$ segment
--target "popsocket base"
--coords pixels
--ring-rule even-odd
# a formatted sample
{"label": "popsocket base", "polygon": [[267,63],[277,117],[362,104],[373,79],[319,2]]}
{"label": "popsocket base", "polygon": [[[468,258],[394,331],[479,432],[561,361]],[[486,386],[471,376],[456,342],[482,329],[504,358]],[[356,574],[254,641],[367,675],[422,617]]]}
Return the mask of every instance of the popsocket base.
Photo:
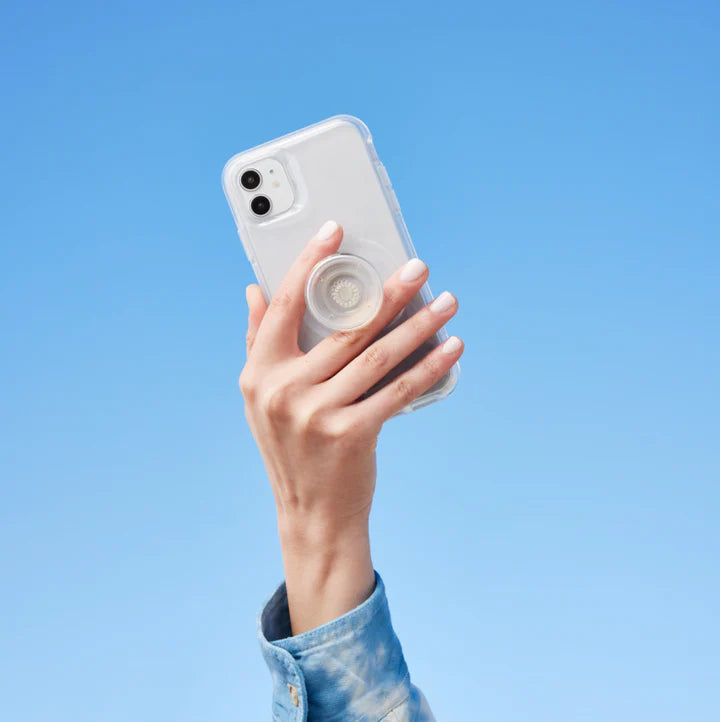
{"label": "popsocket base", "polygon": [[383,291],[382,282],[378,273],[368,261],[356,255],[347,253],[339,253],[327,257],[320,261],[312,270],[306,284],[305,293],[307,310],[313,319],[325,328],[331,330],[351,330],[367,323],[376,315],[382,303]]}

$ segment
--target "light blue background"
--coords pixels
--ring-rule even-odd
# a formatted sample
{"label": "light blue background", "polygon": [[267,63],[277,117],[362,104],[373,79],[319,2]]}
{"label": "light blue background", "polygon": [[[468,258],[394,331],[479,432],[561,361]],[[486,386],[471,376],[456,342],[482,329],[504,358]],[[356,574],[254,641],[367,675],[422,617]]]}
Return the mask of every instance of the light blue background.
{"label": "light blue background", "polygon": [[244,417],[236,380],[244,359],[244,287],[252,278],[219,186],[222,165],[233,153],[339,112],[359,115],[372,130],[436,293],[447,287],[459,296],[462,308],[449,329],[467,341],[460,386],[449,400],[389,423],[380,440],[378,489],[372,525],[375,563],[387,582],[393,616],[413,674],[441,721],[599,722],[719,719],[720,305],[720,11],[714,2],[323,3],[5,3],[0,24],[3,75],[1,128],[2,427],[0,529],[0,717],[9,722],[269,720],[270,682],[255,643],[254,614],[282,575],[270,491]]}

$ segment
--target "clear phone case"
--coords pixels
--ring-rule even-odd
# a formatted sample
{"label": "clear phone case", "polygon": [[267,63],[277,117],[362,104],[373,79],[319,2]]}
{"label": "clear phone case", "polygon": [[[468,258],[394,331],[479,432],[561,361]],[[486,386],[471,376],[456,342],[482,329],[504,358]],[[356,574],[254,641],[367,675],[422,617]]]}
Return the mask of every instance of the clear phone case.
{"label": "clear phone case", "polygon": [[[329,294],[329,305],[341,311],[343,304],[364,303],[362,294],[382,283],[399,267],[416,254],[388,176],[375,151],[369,130],[362,121],[351,116],[336,116],[236,155],[225,166],[222,178],[224,191],[234,216],[240,238],[266,299],[271,298],[294,261],[309,240],[329,218],[338,221],[344,227],[344,237],[339,252],[343,261],[355,262],[358,275],[349,277],[319,275],[310,293],[320,295],[309,299],[299,338],[300,348],[307,351],[332,331],[333,319],[324,294]],[[455,388],[460,366],[456,364],[436,384],[403,410],[408,412],[445,397]],[[364,395],[374,393],[410,367],[448,337],[446,331],[442,329]],[[380,335],[388,332],[432,299],[428,283]],[[269,206],[269,210],[264,216],[254,212],[253,208],[262,212]],[[252,188],[256,180],[253,170],[261,182]]]}

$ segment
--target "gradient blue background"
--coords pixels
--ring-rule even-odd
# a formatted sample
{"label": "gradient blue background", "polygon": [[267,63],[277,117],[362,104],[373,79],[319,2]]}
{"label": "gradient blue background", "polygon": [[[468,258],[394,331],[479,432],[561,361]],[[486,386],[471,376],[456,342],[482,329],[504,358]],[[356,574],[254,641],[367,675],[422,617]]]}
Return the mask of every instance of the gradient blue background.
{"label": "gradient blue background", "polygon": [[449,329],[467,341],[460,386],[450,399],[388,424],[380,441],[378,490],[372,524],[375,564],[386,579],[395,623],[413,674],[441,721],[600,722],[719,719],[720,305],[720,10],[715,2],[614,2],[593,5],[567,2],[422,3],[5,3],[0,24],[2,65],[1,284],[0,718],[12,722],[269,720],[270,681],[255,642],[254,614],[282,576],[272,503],[260,459],[245,424],[236,380],[244,359],[244,286],[253,279],[220,188],[221,166],[235,152],[342,111],[369,123],[436,293],[447,287],[459,296],[462,308]]}

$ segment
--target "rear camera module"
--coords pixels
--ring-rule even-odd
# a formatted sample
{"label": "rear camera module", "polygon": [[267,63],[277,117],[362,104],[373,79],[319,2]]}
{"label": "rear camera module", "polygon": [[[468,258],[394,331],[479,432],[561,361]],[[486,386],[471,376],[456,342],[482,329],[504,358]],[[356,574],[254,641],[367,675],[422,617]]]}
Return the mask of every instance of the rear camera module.
{"label": "rear camera module", "polygon": [[250,206],[253,213],[258,216],[264,216],[270,211],[271,207],[270,199],[262,195],[258,195],[252,199]]}
{"label": "rear camera module", "polygon": [[251,169],[245,171],[242,175],[240,181],[244,189],[249,190],[255,190],[261,185],[261,176],[255,169]]}

